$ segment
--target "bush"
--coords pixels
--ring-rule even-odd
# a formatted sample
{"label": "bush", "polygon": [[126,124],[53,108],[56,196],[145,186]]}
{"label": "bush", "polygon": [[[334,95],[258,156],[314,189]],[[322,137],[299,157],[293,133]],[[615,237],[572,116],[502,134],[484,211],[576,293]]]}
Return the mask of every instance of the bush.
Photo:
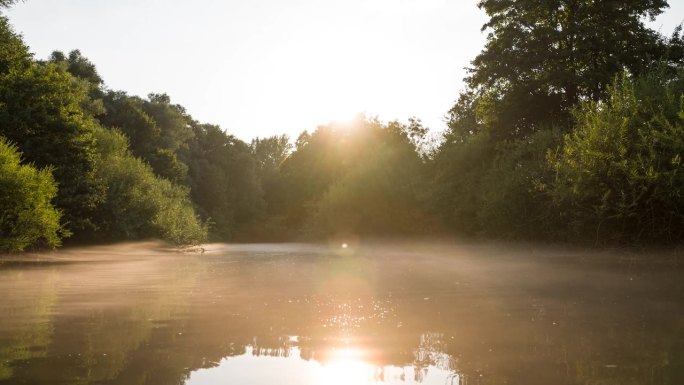
{"label": "bush", "polygon": [[20,155],[15,146],[9,144],[6,139],[0,137],[0,252],[15,252],[24,250],[29,247],[39,246],[58,247],[61,243],[61,236],[67,235],[60,225],[61,213],[53,207],[51,202],[57,193],[57,186],[49,169],[39,170],[29,165],[21,165]]}
{"label": "bush", "polygon": [[684,70],[680,69],[675,78],[667,77],[667,71],[660,69],[639,79],[631,79],[625,75],[617,79],[609,91],[609,98],[604,102],[589,102],[582,104],[575,114],[576,126],[574,131],[566,136],[564,147],[559,154],[551,159],[558,175],[551,193],[575,237],[590,237],[598,242],[624,241],[681,241],[684,236],[684,169],[682,159],[684,153]]}

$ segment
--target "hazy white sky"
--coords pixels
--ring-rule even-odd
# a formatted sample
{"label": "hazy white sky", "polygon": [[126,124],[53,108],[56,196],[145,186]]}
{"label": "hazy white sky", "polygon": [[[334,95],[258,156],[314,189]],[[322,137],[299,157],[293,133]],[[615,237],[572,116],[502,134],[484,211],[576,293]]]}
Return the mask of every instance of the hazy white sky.
{"label": "hazy white sky", "polygon": [[[76,48],[94,62],[109,88],[143,96],[151,92],[168,92],[173,102],[182,104],[194,118],[202,122],[214,123],[242,139],[285,133],[292,136],[333,120],[345,120],[361,111],[385,121],[416,116],[434,130],[444,129],[443,118],[462,88],[463,69],[482,48],[485,39],[479,29],[486,19],[473,0],[185,0],[27,0],[7,12],[15,29],[22,34],[37,58],[45,58],[54,50],[69,51]],[[684,0],[670,0],[671,8],[653,25],[668,34],[684,17]]]}

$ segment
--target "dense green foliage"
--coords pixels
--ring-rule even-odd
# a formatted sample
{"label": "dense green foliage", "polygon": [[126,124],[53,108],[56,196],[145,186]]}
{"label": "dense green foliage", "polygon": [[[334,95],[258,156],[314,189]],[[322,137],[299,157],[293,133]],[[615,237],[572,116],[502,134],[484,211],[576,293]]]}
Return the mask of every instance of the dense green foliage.
{"label": "dense green foliage", "polygon": [[80,107],[80,101],[85,95],[69,75],[52,66],[31,65],[29,68],[0,75],[0,119],[3,123],[2,134],[18,145],[27,160],[39,167],[53,166],[55,178],[60,187],[55,204],[64,212],[70,228],[76,231],[92,229],[92,211],[100,198],[100,194],[93,179],[93,151],[94,141],[92,133],[96,122],[84,115]]}
{"label": "dense green foliage", "polygon": [[106,199],[98,206],[97,217],[101,237],[109,240],[159,238],[183,244],[203,242],[207,234],[206,227],[196,216],[189,198],[187,189],[155,175],[151,167],[147,164],[129,153],[127,138],[119,132],[99,127],[95,133],[98,152],[95,175],[106,187]]}
{"label": "dense green foliage", "polygon": [[0,252],[8,252],[21,251],[29,247],[43,246],[54,247],[59,246],[61,242],[60,236],[64,235],[60,222],[61,213],[55,209],[51,202],[57,192],[57,187],[49,169],[38,170],[30,165],[21,165],[20,155],[15,146],[10,145],[4,138],[0,137]]}
{"label": "dense green foliage", "polygon": [[425,136],[426,131],[416,120],[407,125],[394,122],[384,125],[376,120],[360,117],[348,124],[334,124],[319,127],[314,133],[299,141],[297,149],[282,163],[279,184],[276,188],[279,195],[271,198],[272,213],[282,217],[290,230],[300,228],[307,235],[321,235],[341,233],[349,233],[363,235],[384,235],[408,233],[420,233],[426,222],[422,215],[421,184],[425,182],[423,175],[423,162],[412,138]]}
{"label": "dense green foliage", "polygon": [[[41,171],[40,178],[45,179],[45,172],[56,181],[34,182],[36,196],[24,192],[18,187],[3,189],[7,202],[18,201],[20,193],[35,200],[40,215],[35,215],[36,224],[27,223],[10,226],[13,232],[25,238],[19,242],[3,235],[3,241],[16,243],[3,250],[19,250],[38,241],[53,247],[60,243],[60,237],[72,233],[77,240],[112,240],[156,237],[179,243],[200,242],[206,238],[206,226],[196,217],[194,208],[188,197],[188,188],[171,183],[185,177],[185,169],[182,164],[174,175],[169,170],[181,145],[173,142],[173,137],[189,138],[173,131],[179,125],[187,132],[191,132],[184,122],[173,127],[166,115],[185,118],[178,109],[169,105],[168,97],[154,96],[148,113],[161,120],[165,135],[160,135],[161,144],[154,150],[160,153],[168,152],[167,162],[158,162],[160,175],[171,180],[166,180],[154,174],[151,167],[128,152],[128,138],[102,127],[98,118],[114,115],[105,109],[102,81],[93,65],[76,50],[67,55],[56,51],[47,62],[34,61],[20,37],[12,31],[5,18],[0,18],[0,134],[16,145],[26,161],[40,168],[48,168],[52,171]],[[48,212],[52,199],[58,211]],[[6,216],[7,221],[15,219],[8,212]],[[59,212],[64,214],[61,226]]]}
{"label": "dense green foliage", "polygon": [[494,139],[518,138],[550,124],[568,124],[570,110],[580,99],[600,100],[615,74],[624,68],[637,75],[666,55],[666,45],[656,32],[645,27],[642,18],[657,16],[667,4],[665,0],[596,1],[589,0],[482,0],[477,4],[491,18],[482,28],[488,32],[486,47],[473,61],[469,76],[466,81],[470,91],[463,94],[460,101],[452,111],[452,129],[462,119],[472,119],[471,114],[476,116],[468,130],[488,130]]}
{"label": "dense green foliage", "polygon": [[[20,186],[19,170],[31,170],[41,182],[35,224],[5,225],[4,232],[33,234],[23,240],[4,249],[19,249],[41,242],[54,247],[63,235],[74,232],[74,239],[103,240],[161,238],[178,243],[239,239],[281,240],[338,236],[386,236],[446,233],[495,237],[607,243],[681,242],[684,237],[684,178],[681,171],[684,152],[684,39],[680,26],[667,38],[643,24],[665,10],[666,0],[593,1],[587,0],[480,0],[477,5],[489,16],[486,46],[472,62],[465,88],[448,114],[448,129],[439,145],[429,146],[426,130],[418,120],[385,123],[362,116],[349,123],[332,123],[302,134],[292,143],[285,135],[254,139],[249,145],[214,125],[200,123],[165,93],[151,93],[145,98],[106,88],[94,64],[76,50],[66,54],[56,51],[45,61],[35,61],[20,36],[13,32],[6,18],[0,18],[0,135],[8,139],[38,171],[10,156],[14,174],[1,175],[6,184]],[[2,193],[7,202],[19,201],[19,187]],[[57,190],[48,178],[53,174]]]}
{"label": "dense green foliage", "polygon": [[32,56],[29,52],[26,46],[19,36],[14,33],[11,28],[7,19],[3,17],[0,17],[0,73],[4,74],[8,73],[12,70],[19,70],[24,69],[29,66]]}
{"label": "dense green foliage", "polygon": [[261,216],[263,208],[263,195],[256,169],[256,163],[249,146],[242,141],[223,132],[218,126],[192,123],[194,135],[186,152],[182,157],[187,162],[189,169],[188,182],[193,200],[197,206],[199,214],[211,221],[213,239],[222,240],[235,238],[237,232]]}
{"label": "dense green foliage", "polygon": [[623,239],[669,241],[681,240],[684,235],[684,105],[684,68],[673,78],[669,79],[661,69],[635,80],[622,76],[610,88],[605,102],[585,102],[576,111],[576,125],[573,132],[566,136],[564,148],[551,161],[558,175],[553,184],[552,195],[561,209],[562,220],[570,224],[570,231],[578,237],[602,240],[619,240]]}
{"label": "dense green foliage", "polygon": [[135,97],[128,97],[125,93],[109,91],[104,98],[104,105],[107,112],[99,120],[105,126],[118,128],[130,138],[133,154],[145,160],[150,164],[157,174],[177,183],[182,182],[187,175],[187,165],[178,160],[178,150],[183,148],[192,137],[192,131],[189,125],[189,118],[181,106],[171,104],[170,99],[167,95],[149,94],[147,100]]}
{"label": "dense green foliage", "polygon": [[[628,242],[681,241],[681,177],[677,154],[681,154],[681,118],[678,114],[682,97],[681,78],[684,53],[680,27],[668,39],[647,28],[643,20],[659,15],[668,3],[660,0],[615,2],[575,1],[483,0],[478,4],[491,18],[482,29],[488,31],[486,46],[473,62],[466,82],[468,86],[449,113],[449,127],[442,144],[431,161],[433,210],[452,230],[462,233],[495,237],[557,240],[603,243]],[[621,76],[619,83],[611,88],[616,76]]]}
{"label": "dense green foliage", "polygon": [[551,235],[550,231],[557,231],[554,214],[549,211],[552,201],[545,190],[546,186],[553,176],[545,160],[548,150],[557,147],[561,140],[558,130],[541,130],[528,138],[500,144],[494,161],[481,179],[481,193],[477,201],[477,223],[481,224],[482,231],[487,235],[511,238],[538,238]]}
{"label": "dense green foliage", "polygon": [[93,178],[94,140],[92,134],[96,122],[81,109],[82,101],[87,98],[86,91],[66,72],[51,64],[43,65],[28,61],[29,55],[18,36],[14,35],[3,18],[0,35],[5,36],[10,49],[0,50],[5,56],[0,58],[7,70],[0,73],[0,108],[1,134],[17,145],[27,161],[41,168],[52,167],[55,179],[60,187],[55,203],[58,208],[64,212],[68,227],[75,232],[93,230],[92,211],[102,196]]}

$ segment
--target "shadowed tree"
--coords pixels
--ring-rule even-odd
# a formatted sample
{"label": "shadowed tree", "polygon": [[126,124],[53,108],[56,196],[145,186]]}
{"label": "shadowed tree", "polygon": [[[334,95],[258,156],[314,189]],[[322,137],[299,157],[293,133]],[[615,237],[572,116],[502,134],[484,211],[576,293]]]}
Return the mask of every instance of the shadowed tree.
{"label": "shadowed tree", "polygon": [[99,117],[100,122],[105,126],[113,128],[117,128],[126,135],[129,139],[131,150],[134,155],[141,158],[146,159],[155,152],[155,145],[159,139],[161,131],[152,117],[149,116],[143,109],[144,100],[138,97],[132,96],[128,96],[124,91],[109,91],[105,94],[104,101],[104,105],[106,112],[103,116]]}
{"label": "shadowed tree", "polygon": [[219,240],[233,239],[242,227],[258,218],[263,210],[263,196],[258,176],[256,163],[250,148],[247,144],[231,135],[227,134],[216,125],[192,123],[194,134],[186,150],[181,151],[181,159],[188,164],[188,183],[191,188],[191,196],[201,215],[212,222],[212,237]]}

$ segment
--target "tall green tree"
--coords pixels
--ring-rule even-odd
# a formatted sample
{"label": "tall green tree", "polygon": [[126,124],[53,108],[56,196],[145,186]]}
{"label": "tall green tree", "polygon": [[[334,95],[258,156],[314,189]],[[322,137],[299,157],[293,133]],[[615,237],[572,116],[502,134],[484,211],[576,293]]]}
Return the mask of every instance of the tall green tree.
{"label": "tall green tree", "polygon": [[3,123],[0,133],[17,144],[27,160],[39,167],[53,167],[55,177],[60,187],[56,202],[57,206],[64,211],[66,219],[71,230],[93,230],[91,218],[92,211],[98,202],[101,193],[93,175],[94,140],[92,134],[95,123],[82,112],[81,102],[85,95],[85,91],[76,85],[71,76],[59,71],[53,66],[40,66],[34,65],[23,71],[14,71],[0,76],[0,119]]}
{"label": "tall green tree", "polygon": [[242,228],[259,217],[263,210],[263,195],[259,181],[256,162],[249,146],[242,141],[226,133],[217,125],[192,123],[194,133],[193,138],[189,143],[188,149],[181,152],[180,158],[188,164],[188,184],[191,189],[191,196],[201,215],[212,223],[211,234],[216,240],[226,240],[234,238]]}
{"label": "tall green tree", "polygon": [[106,113],[99,117],[100,123],[106,127],[118,129],[126,135],[129,139],[131,151],[136,156],[146,160],[154,154],[156,145],[161,134],[161,130],[158,126],[155,120],[144,111],[143,106],[145,102],[142,98],[127,95],[124,91],[108,91],[104,97],[104,105]]}
{"label": "tall green tree", "polygon": [[157,173],[161,176],[178,183],[183,182],[187,174],[188,168],[178,157],[179,150],[186,148],[194,135],[191,125],[193,120],[186,112],[185,108],[177,104],[172,104],[169,96],[165,94],[149,94],[147,102],[143,103],[143,109],[156,123],[160,130],[160,135],[157,144],[155,153],[150,156],[148,160]]}
{"label": "tall green tree", "polygon": [[635,75],[642,73],[666,54],[666,39],[644,25],[644,19],[652,19],[661,13],[668,5],[666,0],[600,1],[588,0],[480,0],[477,5],[491,18],[482,28],[487,32],[487,45],[473,61],[466,80],[471,93],[464,93],[458,103],[451,111],[451,128],[458,131],[489,130],[494,140],[525,136],[545,126],[567,124],[570,120],[569,109],[580,100],[600,100],[605,94],[605,89],[616,73],[626,70]]}
{"label": "tall green tree", "polygon": [[118,128],[130,138],[133,153],[147,161],[158,175],[177,183],[184,184],[188,169],[187,165],[178,158],[179,152],[187,148],[189,142],[193,137],[193,131],[191,127],[192,120],[183,107],[176,104],[172,104],[168,95],[164,94],[149,94],[147,100],[133,96],[129,96],[122,92],[108,91],[104,97],[104,107],[107,112],[98,118],[102,124],[110,128]]}
{"label": "tall green tree", "polygon": [[64,64],[67,71],[76,77],[83,79],[87,81],[96,87],[103,85],[103,80],[100,76],[94,64],[90,60],[83,56],[79,50],[73,50],[67,55],[60,51],[54,51],[50,56],[49,61],[56,64]]}
{"label": "tall green tree", "polygon": [[94,141],[92,132],[96,124],[90,115],[83,110],[84,100],[88,99],[87,90],[67,72],[52,63],[42,65],[30,62],[30,55],[18,36],[12,30],[3,17],[0,26],[0,63],[3,69],[0,73],[0,134],[16,144],[26,160],[40,168],[51,167],[59,188],[55,203],[64,213],[64,218],[72,231],[94,230],[91,218],[93,210],[102,196],[102,191],[93,176]]}
{"label": "tall green tree", "polygon": [[665,0],[598,1],[590,0],[480,0],[477,5],[490,17],[482,29],[488,34],[485,47],[473,61],[466,80],[467,87],[449,113],[448,128],[443,142],[432,160],[432,206],[454,228],[461,232],[511,237],[553,237],[564,224],[559,213],[543,209],[552,207],[549,189],[553,184],[552,172],[544,161],[547,152],[563,145],[558,132],[570,132],[576,127],[572,112],[579,103],[601,103],[608,98],[607,87],[617,74],[625,73],[636,78],[658,65],[665,65],[672,74],[684,59],[680,27],[668,38],[648,28],[644,22],[660,14],[668,5]]}
{"label": "tall green tree", "polygon": [[82,55],[79,50],[72,50],[67,57],[60,51],[54,51],[50,56],[47,62],[55,65],[62,71],[70,73],[83,89],[87,89],[88,97],[82,99],[81,106],[85,113],[92,116],[99,116],[105,113],[103,102],[104,93],[103,89],[104,83],[97,71],[95,65]]}
{"label": "tall green tree", "polygon": [[265,138],[257,138],[252,141],[250,146],[256,159],[256,163],[260,173],[266,172],[268,170],[277,170],[285,160],[292,149],[292,146],[287,135],[276,135]]}

